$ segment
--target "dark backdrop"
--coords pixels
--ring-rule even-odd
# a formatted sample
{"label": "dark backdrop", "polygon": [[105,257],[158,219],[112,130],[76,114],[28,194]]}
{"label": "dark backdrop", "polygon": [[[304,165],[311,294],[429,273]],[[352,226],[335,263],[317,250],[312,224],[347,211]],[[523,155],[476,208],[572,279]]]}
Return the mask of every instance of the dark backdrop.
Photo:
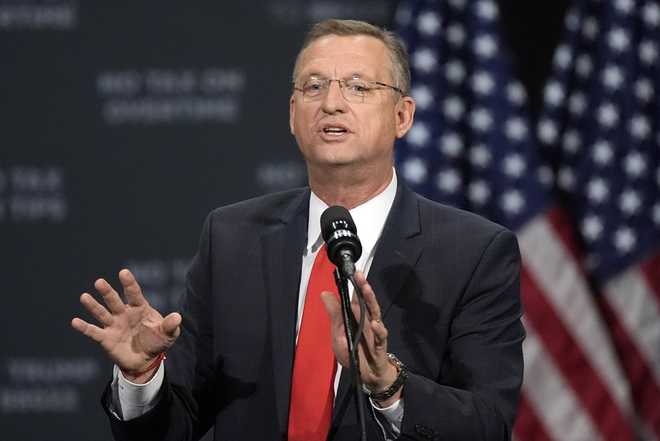
{"label": "dark backdrop", "polygon": [[[361,18],[389,27],[397,5],[395,1],[245,0],[238,2],[134,2],[122,6],[70,0],[0,0],[0,286],[4,305],[0,327],[0,440],[110,440],[109,429],[97,400],[112,368],[95,345],[69,328],[70,318],[82,311],[77,298],[100,276],[116,283],[116,271],[127,266],[135,272],[152,302],[165,313],[173,308],[181,294],[184,272],[195,249],[201,221],[213,207],[272,191],[305,184],[305,172],[288,129],[288,101],[292,63],[308,23],[327,17]],[[527,87],[533,112],[538,109],[542,88],[560,32],[566,2],[527,2],[500,0],[504,39],[513,55],[519,77]]]}

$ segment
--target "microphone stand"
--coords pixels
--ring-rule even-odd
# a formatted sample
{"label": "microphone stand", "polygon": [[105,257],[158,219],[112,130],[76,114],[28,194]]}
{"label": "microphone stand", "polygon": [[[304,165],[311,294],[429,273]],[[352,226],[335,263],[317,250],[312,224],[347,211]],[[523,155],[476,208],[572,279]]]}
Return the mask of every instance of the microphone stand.
{"label": "microphone stand", "polygon": [[[355,345],[354,334],[357,323],[351,310],[348,286],[348,279],[341,274],[339,268],[336,268],[334,274],[335,280],[341,300],[342,314],[348,346],[349,362],[350,371],[353,377],[352,379],[355,387],[357,414],[361,432],[361,440],[366,441],[365,404],[365,400],[360,373],[358,351]],[[355,295],[360,295],[356,291]]]}

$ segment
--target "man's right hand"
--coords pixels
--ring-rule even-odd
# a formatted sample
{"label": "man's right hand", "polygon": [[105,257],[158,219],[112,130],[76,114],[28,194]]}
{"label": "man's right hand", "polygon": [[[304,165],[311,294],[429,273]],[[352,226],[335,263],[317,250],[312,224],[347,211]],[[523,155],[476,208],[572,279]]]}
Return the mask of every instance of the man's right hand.
{"label": "man's right hand", "polygon": [[76,317],[71,320],[72,327],[100,344],[129,381],[136,383],[145,383],[150,379],[158,366],[145,372],[158,356],[169,348],[180,334],[181,315],[175,311],[164,318],[159,312],[151,307],[143,295],[140,287],[130,270],[124,269],[119,272],[119,277],[127,303],[123,302],[119,295],[105,279],[98,279],[94,285],[103,298],[105,307],[88,293],[83,293],[79,301],[102,326],[97,326]]}

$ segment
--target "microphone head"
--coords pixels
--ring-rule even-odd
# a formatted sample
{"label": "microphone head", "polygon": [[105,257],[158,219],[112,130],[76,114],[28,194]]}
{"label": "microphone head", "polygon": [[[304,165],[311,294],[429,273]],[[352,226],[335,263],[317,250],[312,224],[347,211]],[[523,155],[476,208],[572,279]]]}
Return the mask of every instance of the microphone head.
{"label": "microphone head", "polygon": [[342,206],[331,206],[323,212],[320,219],[321,231],[324,241],[328,241],[334,231],[339,230],[348,230],[355,234],[357,233],[355,224],[348,210]]}
{"label": "microphone head", "polygon": [[349,252],[352,256],[354,263],[358,260],[362,252],[362,248],[357,233],[355,224],[349,212],[345,207],[339,206],[333,206],[328,208],[322,213],[320,222],[322,236],[327,246],[327,250],[329,258],[335,265],[340,266],[342,263],[340,252]]}

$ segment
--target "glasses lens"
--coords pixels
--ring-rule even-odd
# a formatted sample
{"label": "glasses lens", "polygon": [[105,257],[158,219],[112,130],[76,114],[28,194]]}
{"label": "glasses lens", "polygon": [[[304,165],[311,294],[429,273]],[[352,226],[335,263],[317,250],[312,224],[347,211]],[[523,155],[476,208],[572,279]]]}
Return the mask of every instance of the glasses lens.
{"label": "glasses lens", "polygon": [[304,97],[313,99],[314,98],[319,97],[322,93],[325,86],[325,81],[317,78],[313,78],[308,80],[304,83],[302,88]]}
{"label": "glasses lens", "polygon": [[375,87],[363,80],[355,78],[348,80],[336,80],[317,78],[310,78],[303,83],[302,90],[304,101],[316,101],[322,99],[327,94],[332,82],[337,81],[339,87],[342,95],[346,101],[353,103],[359,103],[370,102],[375,92]]}
{"label": "glasses lens", "polygon": [[369,95],[371,91],[370,85],[364,81],[355,79],[353,79],[345,82],[344,88],[348,95],[355,97],[359,97],[363,99]]}
{"label": "glasses lens", "polygon": [[346,97],[349,101],[359,103],[369,103],[374,102],[377,88],[371,83],[361,79],[355,78],[345,82]]}

